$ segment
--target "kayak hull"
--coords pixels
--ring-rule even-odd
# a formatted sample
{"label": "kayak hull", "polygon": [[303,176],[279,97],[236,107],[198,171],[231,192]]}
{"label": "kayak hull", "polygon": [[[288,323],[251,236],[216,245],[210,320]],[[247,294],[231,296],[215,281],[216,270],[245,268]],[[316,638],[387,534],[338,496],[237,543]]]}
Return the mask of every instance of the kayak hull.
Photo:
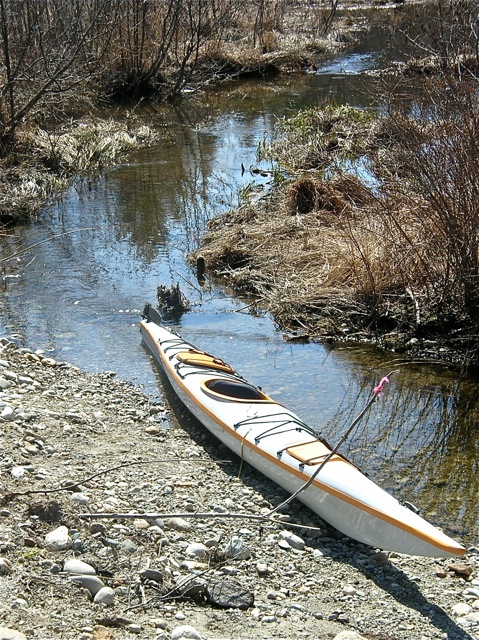
{"label": "kayak hull", "polygon": [[[298,498],[323,520],[347,536],[376,548],[413,555],[433,557],[455,557],[465,554],[465,548],[394,498],[369,479],[349,461],[335,453],[331,456],[331,447],[294,413],[245,381],[226,363],[203,352],[160,323],[158,314],[147,305],[140,328],[143,341],[156,363],[165,373],[175,393],[192,414],[216,437],[233,452],[292,495],[307,482],[328,456],[327,460],[308,488],[298,494]],[[246,393],[246,399],[237,395]]]}

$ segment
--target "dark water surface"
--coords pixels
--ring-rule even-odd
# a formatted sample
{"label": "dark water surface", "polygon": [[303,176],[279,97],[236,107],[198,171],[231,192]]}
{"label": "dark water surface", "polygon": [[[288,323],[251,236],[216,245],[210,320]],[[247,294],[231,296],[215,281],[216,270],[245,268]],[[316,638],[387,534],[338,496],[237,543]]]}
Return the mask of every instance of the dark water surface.
{"label": "dark water surface", "polygon": [[[145,301],[155,301],[157,285],[179,284],[194,306],[177,327],[185,337],[230,362],[239,372],[291,408],[335,443],[369,399],[374,384],[399,363],[393,354],[382,354],[370,348],[348,346],[332,348],[312,344],[302,345],[286,343],[268,316],[252,317],[245,302],[215,284],[201,288],[184,257],[196,246],[208,219],[236,204],[240,190],[249,185],[261,192],[268,180],[241,170],[256,164],[256,147],[271,131],[277,119],[303,106],[319,104],[326,99],[362,106],[372,103],[367,91],[371,80],[360,72],[378,65],[380,51],[352,51],[328,61],[316,74],[286,78],[278,82],[233,84],[214,94],[194,98],[177,107],[164,106],[142,115],[163,132],[160,144],[137,154],[93,183],[81,182],[59,204],[47,210],[37,224],[16,230],[14,237],[3,241],[2,254],[30,246],[31,250],[8,264],[0,306],[0,335],[13,336],[19,344],[48,351],[51,355],[91,371],[115,370],[118,376],[143,386],[148,395],[164,397],[155,369],[140,342],[137,316]],[[479,413],[477,380],[425,365],[400,367],[389,388],[356,429],[344,451],[375,480],[397,496],[418,504],[425,516],[468,544],[479,542]]]}

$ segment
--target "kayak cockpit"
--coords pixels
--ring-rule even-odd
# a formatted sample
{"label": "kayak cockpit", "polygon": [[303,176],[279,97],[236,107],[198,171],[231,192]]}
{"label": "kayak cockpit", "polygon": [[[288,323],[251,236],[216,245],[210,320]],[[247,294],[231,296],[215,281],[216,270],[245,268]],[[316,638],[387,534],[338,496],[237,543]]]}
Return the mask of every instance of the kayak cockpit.
{"label": "kayak cockpit", "polygon": [[207,395],[216,399],[233,401],[238,402],[272,402],[272,400],[257,387],[241,380],[237,380],[221,378],[212,378],[201,383],[201,390]]}

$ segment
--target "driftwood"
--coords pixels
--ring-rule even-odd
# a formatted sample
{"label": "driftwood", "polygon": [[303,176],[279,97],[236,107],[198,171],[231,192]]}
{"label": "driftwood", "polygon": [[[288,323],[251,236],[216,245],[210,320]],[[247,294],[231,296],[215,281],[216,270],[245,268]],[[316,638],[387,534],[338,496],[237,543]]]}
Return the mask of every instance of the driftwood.
{"label": "driftwood", "polygon": [[168,287],[159,284],[157,290],[157,295],[159,308],[162,314],[177,317],[190,310],[190,305],[187,299],[180,289],[179,284]]}

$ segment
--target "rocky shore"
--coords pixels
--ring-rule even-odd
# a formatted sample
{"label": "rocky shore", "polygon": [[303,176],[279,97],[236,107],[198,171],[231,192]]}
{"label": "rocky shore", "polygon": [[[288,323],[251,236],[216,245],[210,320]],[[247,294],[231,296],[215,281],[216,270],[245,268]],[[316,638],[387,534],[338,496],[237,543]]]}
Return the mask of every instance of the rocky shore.
{"label": "rocky shore", "polygon": [[[283,525],[258,518],[286,497],[280,489],[243,464],[206,433],[167,393],[164,406],[110,372],[94,375],[17,346],[3,338],[0,347],[0,638],[100,640],[139,638],[155,640],[204,639],[330,639],[423,640],[430,639],[471,640],[479,638],[479,553],[472,547],[465,558],[441,560],[410,557],[375,550],[345,538],[325,526],[304,507],[294,501],[283,515]],[[173,425],[172,414],[176,413],[182,428]],[[227,517],[233,512],[245,517]]]}

